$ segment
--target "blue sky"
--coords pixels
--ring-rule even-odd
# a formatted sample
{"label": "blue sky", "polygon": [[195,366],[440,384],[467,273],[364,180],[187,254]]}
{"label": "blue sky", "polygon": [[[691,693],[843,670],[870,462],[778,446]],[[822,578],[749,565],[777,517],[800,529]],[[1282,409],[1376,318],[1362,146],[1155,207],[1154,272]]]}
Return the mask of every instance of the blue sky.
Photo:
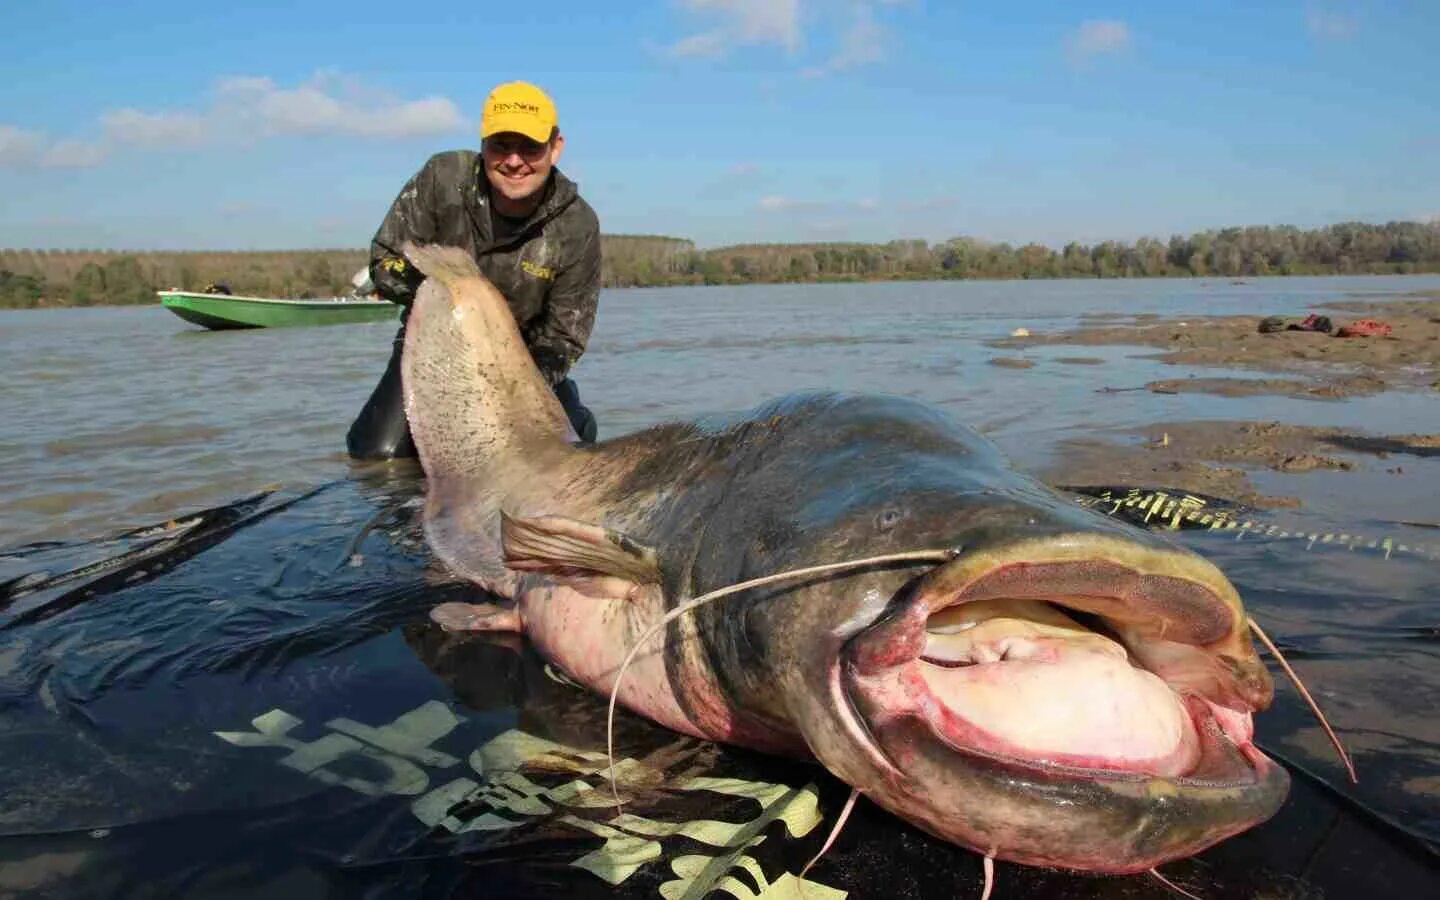
{"label": "blue sky", "polygon": [[962,234],[1011,242],[1128,239],[1242,224],[1318,224],[1440,217],[1440,53],[1440,4],[1432,0],[1338,0],[1330,3],[944,2],[937,0],[554,0],[541,4],[252,3],[215,5],[182,0],[113,4],[56,0],[12,8],[9,40],[0,65],[0,247],[281,248],[364,246],[402,183],[436,150],[476,145],[479,106],[494,83],[521,77],[539,83],[555,97],[568,143],[561,169],[577,180],[608,232],[688,236],[702,246],[751,241],[942,239]]}

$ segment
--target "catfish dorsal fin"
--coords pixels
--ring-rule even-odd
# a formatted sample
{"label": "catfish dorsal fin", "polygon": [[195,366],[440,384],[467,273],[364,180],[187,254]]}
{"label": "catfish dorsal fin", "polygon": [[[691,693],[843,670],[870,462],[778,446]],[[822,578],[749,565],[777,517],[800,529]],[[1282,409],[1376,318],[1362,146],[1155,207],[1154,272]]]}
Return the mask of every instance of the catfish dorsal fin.
{"label": "catfish dorsal fin", "polygon": [[501,539],[505,564],[513,570],[558,573],[582,571],[618,577],[639,584],[659,583],[661,577],[658,558],[654,549],[637,542],[620,532],[598,525],[560,516],[542,516],[530,518],[513,517],[501,511]]}

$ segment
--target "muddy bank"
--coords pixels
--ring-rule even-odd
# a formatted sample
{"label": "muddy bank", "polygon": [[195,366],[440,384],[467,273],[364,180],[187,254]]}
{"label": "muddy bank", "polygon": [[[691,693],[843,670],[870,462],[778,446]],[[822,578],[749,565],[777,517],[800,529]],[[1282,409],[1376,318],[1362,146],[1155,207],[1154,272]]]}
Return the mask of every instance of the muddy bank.
{"label": "muddy bank", "polygon": [[[1263,395],[1281,395],[1307,399],[1332,400],[1378,393],[1386,388],[1385,381],[1370,375],[1339,376],[1321,380],[1216,378],[1196,377],[1152,381],[1144,385],[1142,389],[1155,393],[1167,394],[1200,393],[1229,397],[1239,397]],[[1099,390],[1104,393],[1126,390],[1106,387]]]}
{"label": "muddy bank", "polygon": [[994,357],[989,360],[989,364],[997,367],[1019,369],[1026,369],[1034,367],[1034,361],[1026,359],[1014,357]]}
{"label": "muddy bank", "polygon": [[[1284,330],[1262,333],[1259,328],[1266,315],[1159,318],[1133,315],[1122,324],[1092,316],[1079,329],[1056,333],[1029,333],[986,342],[992,348],[1013,350],[1052,345],[1135,345],[1162,349],[1152,356],[1166,363],[1241,368],[1291,375],[1291,379],[1245,381],[1237,379],[1176,379],[1149,383],[1143,388],[1164,393],[1196,391],[1230,396],[1273,393],[1329,399],[1370,394],[1393,388],[1440,389],[1440,295],[1423,295],[1396,301],[1370,301],[1355,299],[1315,306],[1316,313],[1328,316],[1334,331]],[[1389,335],[1341,337],[1334,332],[1363,319],[1378,320],[1390,326]],[[1301,323],[1303,316],[1285,318],[1285,326]],[[1140,389],[1118,384],[1109,389]]]}
{"label": "muddy bank", "polygon": [[1300,506],[1299,498],[1268,496],[1257,491],[1247,472],[1260,467],[1280,472],[1347,471],[1356,468],[1355,453],[1386,461],[1386,472],[1402,476],[1407,459],[1440,457],[1440,434],[1377,435],[1275,422],[1158,422],[1127,433],[1136,440],[1128,444],[1088,438],[1062,442],[1055,457],[1061,461],[1039,474],[1052,484],[1078,484],[1153,486],[1213,495],[1248,505],[1275,508]]}

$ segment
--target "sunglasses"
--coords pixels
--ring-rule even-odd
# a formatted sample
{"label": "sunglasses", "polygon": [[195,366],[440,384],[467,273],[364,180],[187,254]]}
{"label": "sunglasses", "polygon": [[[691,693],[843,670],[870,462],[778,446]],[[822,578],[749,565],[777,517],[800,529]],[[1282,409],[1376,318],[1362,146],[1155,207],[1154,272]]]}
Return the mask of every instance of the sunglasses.
{"label": "sunglasses", "polygon": [[537,142],[528,138],[517,136],[496,136],[483,140],[484,153],[495,158],[504,159],[512,155],[517,155],[526,162],[533,162],[543,158],[550,148],[548,143]]}

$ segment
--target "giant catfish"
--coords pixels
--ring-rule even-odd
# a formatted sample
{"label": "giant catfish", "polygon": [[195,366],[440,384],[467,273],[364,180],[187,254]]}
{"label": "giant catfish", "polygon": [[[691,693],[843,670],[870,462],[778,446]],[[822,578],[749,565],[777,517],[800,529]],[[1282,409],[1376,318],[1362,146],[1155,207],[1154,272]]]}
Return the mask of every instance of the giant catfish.
{"label": "giant catfish", "polygon": [[1232,583],[1209,561],[1163,538],[1078,506],[1010,467],[994,445],[926,405],[895,397],[812,394],[775,399],[745,414],[661,425],[592,445],[578,444],[563,409],[532,362],[503,297],[458,249],[410,246],[406,253],[426,276],[410,316],[403,356],[405,406],[426,477],[426,538],[442,563],[507,602],[438,605],[431,616],[449,629],[520,630],[552,663],[595,692],[609,694],[623,658],[651,624],[688,598],[759,576],[893,552],[956,547],[950,562],[881,564],[744,591],[702,606],[655,633],[624,677],[619,702],[675,732],[770,752],[811,757],[876,803],[925,831],[998,859],[1094,872],[1132,873],[1193,853],[1270,818],[1286,797],[1289,776],[1252,743],[1252,714],[1271,702],[1273,685],[1248,636],[1246,612]]}

